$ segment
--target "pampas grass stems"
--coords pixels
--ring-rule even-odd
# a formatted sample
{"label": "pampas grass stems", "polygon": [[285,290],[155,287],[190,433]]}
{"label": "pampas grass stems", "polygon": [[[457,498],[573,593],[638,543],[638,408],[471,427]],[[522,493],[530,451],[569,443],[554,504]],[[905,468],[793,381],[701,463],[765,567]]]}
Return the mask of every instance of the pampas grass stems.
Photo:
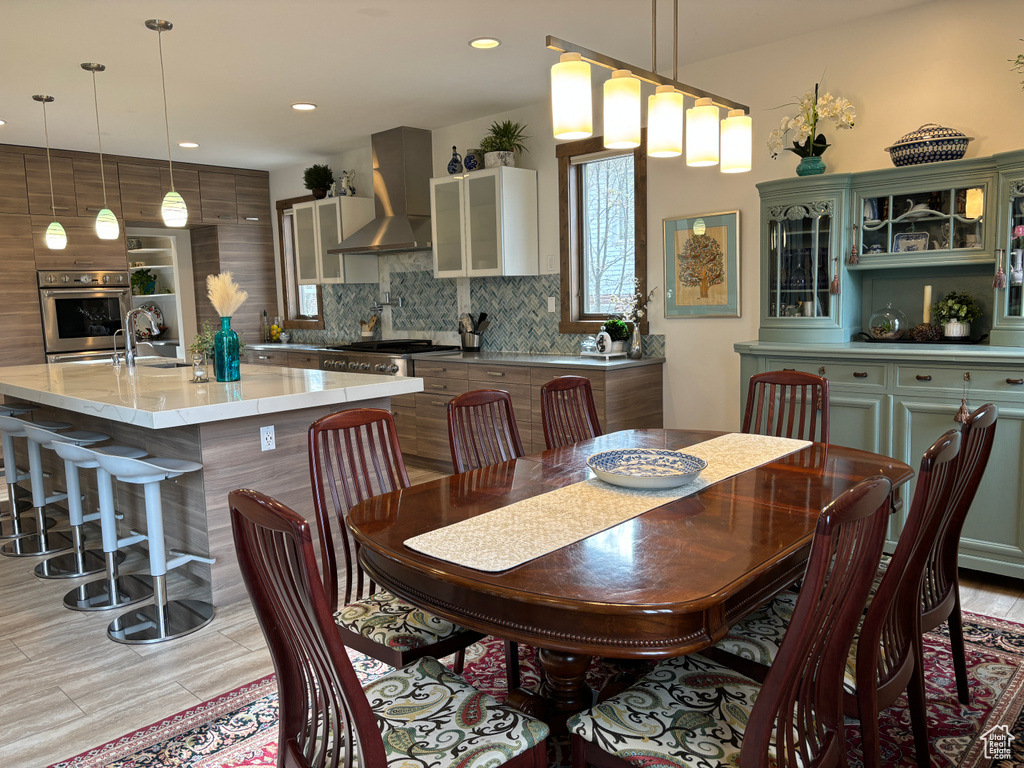
{"label": "pampas grass stems", "polygon": [[240,290],[237,284],[232,280],[232,273],[228,271],[215,275],[208,275],[206,279],[209,299],[220,317],[230,317],[235,313],[248,297],[247,292]]}

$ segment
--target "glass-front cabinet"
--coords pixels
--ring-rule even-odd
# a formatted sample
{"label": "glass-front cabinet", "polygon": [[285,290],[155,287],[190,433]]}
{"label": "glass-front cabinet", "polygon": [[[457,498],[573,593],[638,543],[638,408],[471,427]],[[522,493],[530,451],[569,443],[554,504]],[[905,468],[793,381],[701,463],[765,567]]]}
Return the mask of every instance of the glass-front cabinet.
{"label": "glass-front cabinet", "polygon": [[999,218],[996,240],[996,255],[998,267],[1002,269],[1001,287],[996,290],[996,316],[991,335],[993,344],[1024,346],[1024,153],[1009,153],[996,156],[997,160],[1001,160]]}

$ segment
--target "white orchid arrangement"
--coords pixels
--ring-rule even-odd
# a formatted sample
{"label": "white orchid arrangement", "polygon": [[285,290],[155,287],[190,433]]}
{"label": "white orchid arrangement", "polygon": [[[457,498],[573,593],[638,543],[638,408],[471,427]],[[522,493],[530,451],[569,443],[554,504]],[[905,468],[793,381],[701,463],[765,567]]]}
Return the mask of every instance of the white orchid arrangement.
{"label": "white orchid arrangement", "polygon": [[[818,123],[824,120],[831,120],[840,130],[853,128],[856,115],[854,106],[847,99],[834,96],[827,91],[819,97],[819,84],[815,83],[814,92],[807,91],[801,99],[795,103],[800,109],[796,116],[782,118],[779,128],[770,132],[767,144],[771,156],[774,160],[783,149],[793,152],[801,157],[820,156],[829,145],[823,134],[818,133]],[[793,147],[783,147],[784,140],[790,131],[795,132],[792,139]]]}
{"label": "white orchid arrangement", "polygon": [[615,311],[620,314],[625,322],[638,322],[645,314],[649,303],[656,289],[652,288],[648,294],[644,295],[641,289],[640,279],[634,279],[634,293],[630,296],[626,298],[618,298],[614,301]]}

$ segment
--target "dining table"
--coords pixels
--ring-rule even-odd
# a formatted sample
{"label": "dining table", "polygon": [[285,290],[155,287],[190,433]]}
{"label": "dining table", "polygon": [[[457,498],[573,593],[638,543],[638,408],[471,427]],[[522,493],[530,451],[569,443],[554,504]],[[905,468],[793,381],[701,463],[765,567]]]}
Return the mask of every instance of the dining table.
{"label": "dining table", "polygon": [[[508,701],[528,713],[558,721],[593,704],[594,696],[584,677],[593,657],[655,660],[697,652],[717,643],[733,625],[802,577],[819,513],[835,498],[867,477],[886,476],[893,485],[892,504],[898,504],[899,488],[914,476],[910,466],[886,456],[831,444],[804,442],[784,455],[679,496],[668,490],[640,500],[640,512],[595,532],[591,518],[599,514],[591,498],[576,493],[616,493],[618,489],[595,478],[587,463],[592,454],[624,449],[699,450],[730,433],[677,429],[647,429],[620,431],[373,497],[350,509],[347,521],[358,543],[360,564],[379,585],[413,604],[470,629],[536,647],[544,678],[540,692],[516,690]],[[521,549],[523,538],[544,534],[549,518],[569,542],[506,568],[506,554]],[[480,524],[503,518],[514,527],[492,531],[493,541],[481,542]],[[430,555],[414,547],[439,535],[441,550]],[[472,559],[482,546],[498,569]]]}

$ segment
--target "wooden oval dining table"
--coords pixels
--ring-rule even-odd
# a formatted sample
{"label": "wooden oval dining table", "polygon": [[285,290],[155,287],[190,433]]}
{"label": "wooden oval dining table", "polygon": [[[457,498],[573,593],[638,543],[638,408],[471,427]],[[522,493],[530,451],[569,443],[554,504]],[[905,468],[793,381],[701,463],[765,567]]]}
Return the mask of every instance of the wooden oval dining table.
{"label": "wooden oval dining table", "polygon": [[[360,563],[378,584],[412,603],[470,629],[537,647],[545,677],[540,694],[516,690],[508,700],[525,711],[557,721],[594,703],[584,675],[593,656],[627,659],[659,659],[691,653],[713,645],[737,622],[802,576],[819,511],[835,497],[865,478],[882,475],[892,481],[894,504],[900,487],[914,475],[910,466],[887,457],[850,448],[817,443],[704,488],[695,494],[672,500],[617,525],[502,572],[484,572],[423,554],[404,545],[410,538],[594,477],[587,465],[589,455],[617,448],[657,448],[681,450],[724,433],[704,431],[661,429],[622,431],[368,499],[349,511],[348,523],[360,545]],[[575,510],[583,518],[588,509]]]}

